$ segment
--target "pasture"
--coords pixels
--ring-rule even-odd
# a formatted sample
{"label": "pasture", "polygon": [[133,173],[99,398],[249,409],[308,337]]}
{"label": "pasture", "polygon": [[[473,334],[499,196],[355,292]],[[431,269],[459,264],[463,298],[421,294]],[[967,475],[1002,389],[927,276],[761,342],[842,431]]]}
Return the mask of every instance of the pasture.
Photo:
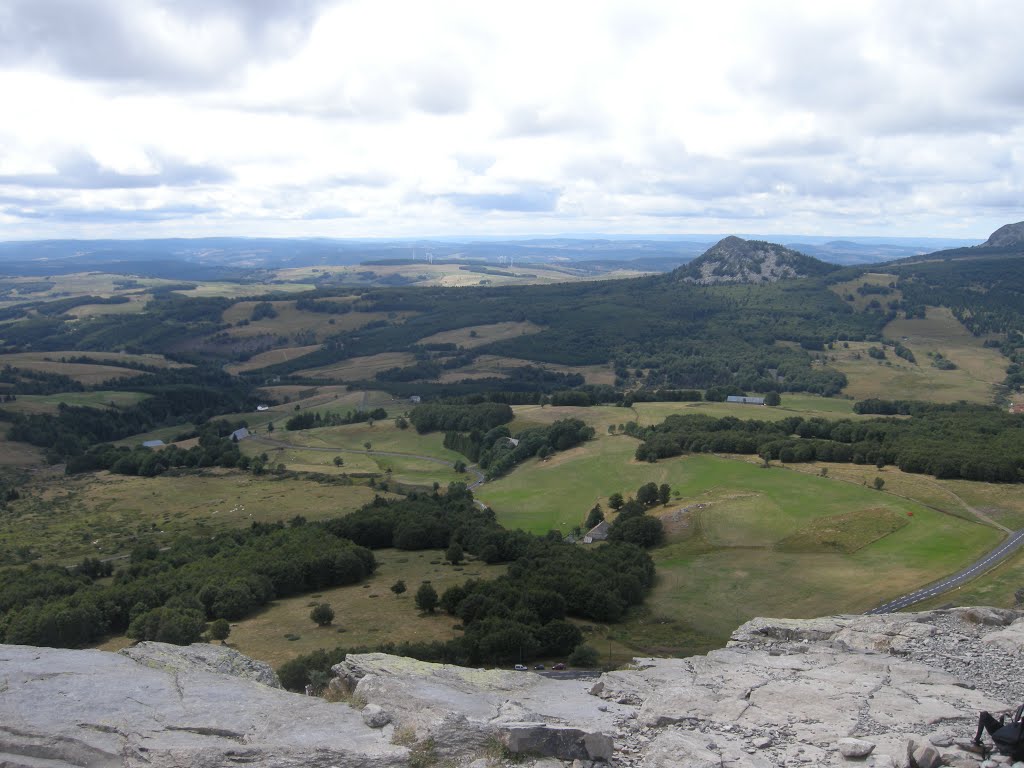
{"label": "pasture", "polygon": [[149,397],[149,395],[135,392],[111,391],[89,391],[87,392],[69,392],[52,395],[20,395],[15,401],[3,403],[3,409],[12,413],[32,414],[49,413],[57,413],[61,404],[97,408],[123,408],[132,406]]}
{"label": "pasture", "polygon": [[404,367],[412,365],[416,360],[413,354],[406,352],[386,352],[373,355],[350,358],[325,366],[301,370],[295,375],[307,378],[332,380],[337,381],[354,381],[372,379],[375,374],[381,371],[396,367]]}
{"label": "pasture", "polygon": [[[440,596],[447,588],[473,578],[493,578],[505,573],[505,566],[471,561],[455,568],[444,561],[444,553],[436,550],[408,551],[388,549],[374,551],[378,564],[377,572],[362,583],[325,590],[319,593],[277,600],[258,614],[233,624],[229,643],[241,652],[269,663],[276,667],[288,660],[320,648],[374,646],[387,642],[448,640],[460,634],[452,627],[458,620],[440,611],[432,615],[419,613],[414,602],[415,592],[424,581],[429,581]],[[323,602],[330,604],[337,614],[332,626],[320,628],[309,617],[311,606]],[[390,586],[400,579],[406,583],[407,591],[398,597],[390,591]]]}
{"label": "pasture", "polygon": [[[828,352],[828,366],[844,372],[849,382],[844,393],[858,399],[873,397],[949,402],[964,400],[981,403],[992,403],[995,387],[1005,376],[1006,359],[996,350],[983,347],[983,340],[970,334],[946,308],[928,307],[926,319],[896,319],[885,327],[885,336],[900,342],[914,353],[916,364],[896,356],[890,347],[886,352],[887,360],[877,360],[868,356],[867,351],[875,343],[851,342]],[[933,366],[929,353],[940,353],[957,365],[957,370],[942,370]]]}
{"label": "pasture", "polygon": [[625,436],[604,437],[543,462],[532,460],[506,477],[480,487],[477,496],[494,509],[503,525],[540,533],[552,529],[567,532],[580,523],[596,501],[607,510],[608,495],[617,491],[630,496],[643,482],[668,483],[674,492],[670,506],[654,508],[671,533],[668,544],[651,551],[658,568],[658,582],[646,605],[633,613],[625,624],[610,628],[611,642],[634,653],[693,653],[721,645],[736,625],[758,614],[803,617],[846,611],[860,612],[959,568],[996,544],[1002,535],[990,526],[930,509],[914,501],[849,482],[706,455],[694,455],[645,464],[631,459],[637,442]]}
{"label": "pasture", "polygon": [[225,365],[224,370],[233,375],[261,369],[268,366],[289,361],[320,349],[322,345],[317,344],[302,346],[277,348],[254,355],[244,362]]}
{"label": "pasture", "polygon": [[38,473],[23,490],[21,499],[9,503],[0,523],[0,562],[10,559],[10,552],[27,547],[43,562],[74,563],[85,557],[115,557],[126,554],[141,540],[165,542],[179,535],[208,535],[257,522],[273,522],[301,515],[310,520],[329,518],[347,513],[372,500],[375,491],[363,485],[348,486],[319,483],[300,478],[253,474],[217,469],[181,478],[167,474],[152,478],[133,477],[102,472],[88,475],[65,477],[53,471]]}
{"label": "pasture", "polygon": [[511,321],[484,325],[470,326],[450,331],[441,332],[420,339],[417,343],[421,344],[452,343],[467,349],[473,348],[497,341],[518,337],[524,335],[539,333],[543,328],[529,321],[515,322]]}

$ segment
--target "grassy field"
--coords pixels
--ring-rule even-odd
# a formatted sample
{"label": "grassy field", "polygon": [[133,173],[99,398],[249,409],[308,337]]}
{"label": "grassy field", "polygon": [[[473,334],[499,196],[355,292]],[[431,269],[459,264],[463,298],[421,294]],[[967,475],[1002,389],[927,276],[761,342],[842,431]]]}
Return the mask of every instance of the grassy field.
{"label": "grassy field", "polygon": [[256,370],[272,365],[288,361],[320,349],[322,345],[318,344],[308,345],[307,346],[278,348],[254,355],[248,360],[242,363],[230,364],[223,367],[226,371],[234,375],[245,372]]}
{"label": "grassy field", "polygon": [[876,294],[860,295],[856,290],[864,284],[887,287],[897,281],[897,275],[886,273],[867,273],[855,279],[831,286],[831,290],[841,297],[853,295],[853,301],[848,303],[858,311],[866,311],[871,300],[877,300],[885,307],[889,301],[902,300],[902,291],[894,290],[889,294],[884,295]]}
{"label": "grassy field", "polygon": [[[177,368],[189,366],[171,362],[161,355],[154,354],[141,355],[101,352],[52,351],[54,352],[29,352],[11,353],[0,355],[0,365],[10,365],[18,368],[65,375],[86,386],[96,386],[115,378],[144,375],[141,371],[118,366],[120,361],[142,364],[164,368]],[[86,356],[102,362],[93,364],[61,362],[75,356]]]}
{"label": "grassy field", "polygon": [[[458,621],[442,612],[431,615],[422,614],[415,608],[414,595],[422,582],[429,581],[440,595],[449,587],[471,578],[493,578],[505,572],[505,566],[491,566],[478,562],[467,562],[457,570],[444,562],[443,552],[430,550],[410,552],[395,550],[379,550],[375,552],[379,566],[376,573],[363,583],[326,590],[317,594],[279,600],[258,614],[233,625],[229,643],[240,651],[276,666],[297,656],[320,648],[374,646],[384,642],[447,640],[460,634],[452,627]],[[333,627],[319,628],[308,618],[312,604],[328,602],[337,612]],[[408,591],[397,598],[390,590],[390,586],[400,579],[405,581]],[[290,641],[287,634],[299,638]]]}
{"label": "grassy field", "polygon": [[[457,453],[443,448],[443,433],[418,434],[413,428],[401,430],[391,420],[370,425],[365,423],[290,432],[278,429],[271,435],[262,430],[257,435],[288,444],[284,447],[251,440],[243,441],[242,450],[249,454],[267,453],[274,462],[283,462],[287,467],[302,471],[317,471],[331,473],[384,473],[389,471],[393,480],[404,483],[429,486],[435,481],[444,486],[453,481],[466,481],[470,476],[457,473],[448,465],[466,458]],[[333,458],[340,455],[345,463],[340,469],[333,466]],[[373,451],[367,454],[365,445],[369,441]],[[383,455],[386,453],[410,454],[406,456]],[[432,457],[439,461],[431,461],[416,456]]]}
{"label": "grassy field", "polygon": [[14,413],[32,414],[57,412],[60,404],[98,408],[111,407],[123,408],[134,405],[150,396],[146,394],[133,392],[111,391],[91,391],[89,392],[70,392],[53,395],[19,395],[16,401],[3,403],[4,410]]}
{"label": "grassy field", "polygon": [[[251,321],[245,325],[238,325],[228,330],[229,335],[240,338],[248,338],[261,335],[286,336],[302,332],[313,332],[319,337],[344,331],[354,330],[374,321],[408,317],[415,313],[355,312],[338,315],[297,310],[294,301],[270,301],[277,313],[277,317]],[[226,309],[223,316],[224,322],[237,323],[250,318],[256,302],[239,302]]]}
{"label": "grassy field", "polygon": [[104,315],[120,315],[135,314],[141,312],[147,303],[152,299],[152,295],[147,293],[130,294],[128,303],[116,304],[89,304],[76,307],[69,311],[70,316],[81,319]]}
{"label": "grassy field", "polygon": [[209,281],[205,282],[197,281],[187,281],[194,284],[195,288],[185,291],[176,291],[182,295],[190,297],[212,297],[239,298],[262,295],[271,290],[276,293],[299,293],[312,290],[316,287],[311,283],[276,283],[271,287],[262,283],[245,284],[241,283]]}
{"label": "grassy field", "polygon": [[[994,388],[1005,376],[1006,359],[996,350],[983,347],[983,339],[972,336],[947,309],[928,307],[926,319],[897,319],[886,326],[884,333],[887,338],[899,340],[914,353],[917,363],[910,363],[898,357],[889,349],[885,361],[874,360],[867,355],[867,349],[878,344],[851,342],[847,346],[830,351],[828,365],[846,374],[849,382],[844,392],[857,399],[880,397],[891,399],[913,399],[952,403],[960,399],[972,402],[989,403],[994,399]],[[959,367],[955,370],[941,370],[931,365],[929,353],[940,352]]]}
{"label": "grassy field", "polygon": [[420,339],[417,344],[452,343],[468,349],[494,342],[531,334],[539,333],[544,328],[528,321],[523,322],[505,322],[485,325],[469,326],[455,330],[442,332]]}
{"label": "grassy field", "polygon": [[631,460],[636,441],[625,436],[603,437],[582,447],[559,454],[546,462],[532,461],[508,476],[480,488],[477,496],[494,509],[503,525],[541,532],[551,529],[566,531],[579,524],[595,501],[606,507],[611,492],[631,493],[644,482],[670,483],[675,497],[669,506],[656,509],[673,533],[669,544],[652,551],[658,566],[658,583],[648,603],[625,624],[611,629],[612,653],[689,653],[720,645],[737,624],[756,615],[812,616],[841,611],[862,611],[955,570],[996,544],[1002,534],[988,526],[928,508],[910,500],[849,482],[704,455],[664,460],[652,465]]}
{"label": "grassy field", "polygon": [[0,450],[0,467],[13,468],[24,468],[36,466],[42,463],[42,450],[25,443],[11,441],[6,438],[6,425],[0,425]]}
{"label": "grassy field", "polygon": [[[487,285],[518,285],[636,277],[646,273],[630,270],[617,270],[598,275],[582,275],[568,272],[558,268],[540,264],[508,267],[489,265],[494,269],[511,274],[488,274],[462,269],[466,265],[458,263],[430,263],[424,261],[408,264],[364,264],[345,266],[289,268],[277,270],[276,275],[279,280],[314,280],[323,275],[329,274],[343,277],[348,282],[359,282],[368,283],[396,276],[411,279],[416,286],[444,286],[457,287]],[[368,281],[366,275],[373,272],[373,277]]]}
{"label": "grassy field", "polygon": [[348,381],[370,379],[378,372],[395,367],[404,367],[412,365],[416,360],[413,354],[405,352],[387,352],[373,355],[351,358],[331,365],[299,371],[296,375],[309,378]]}
{"label": "grassy field", "polygon": [[334,517],[355,509],[373,499],[374,490],[363,486],[327,485],[300,479],[260,476],[224,470],[210,470],[202,474],[179,478],[164,475],[151,479],[105,473],[68,477],[42,472],[24,489],[21,499],[10,503],[0,522],[0,563],[13,551],[26,546],[38,554],[42,562],[75,563],[85,556],[112,557],[127,553],[140,537],[168,540],[179,534],[206,535],[260,521],[271,522],[301,515],[311,520]]}

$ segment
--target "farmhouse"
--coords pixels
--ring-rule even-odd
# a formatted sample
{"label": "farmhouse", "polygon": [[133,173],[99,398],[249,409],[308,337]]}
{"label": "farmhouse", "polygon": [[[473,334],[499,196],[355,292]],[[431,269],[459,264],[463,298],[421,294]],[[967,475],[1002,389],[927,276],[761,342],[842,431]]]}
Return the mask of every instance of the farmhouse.
{"label": "farmhouse", "polygon": [[583,543],[589,544],[594,542],[608,540],[609,524],[607,521],[602,521],[588,531],[583,538]]}
{"label": "farmhouse", "polygon": [[234,442],[240,441],[245,438],[250,434],[248,429],[244,427],[238,429],[231,433],[230,438]]}
{"label": "farmhouse", "polygon": [[759,405],[765,405],[764,397],[731,396],[728,396],[726,401],[730,403],[737,403]]}

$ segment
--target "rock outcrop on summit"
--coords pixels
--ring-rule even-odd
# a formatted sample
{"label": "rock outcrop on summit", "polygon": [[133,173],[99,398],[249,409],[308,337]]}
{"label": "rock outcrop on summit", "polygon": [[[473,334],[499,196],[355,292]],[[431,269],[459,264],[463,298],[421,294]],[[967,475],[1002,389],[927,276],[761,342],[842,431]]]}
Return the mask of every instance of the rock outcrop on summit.
{"label": "rock outcrop on summit", "polygon": [[991,768],[1010,765],[1009,758],[993,757],[986,762],[969,748],[979,710],[1006,711],[1024,699],[1024,682],[1018,674],[1024,643],[1024,614],[985,607],[910,614],[829,617],[811,620],[755,619],[738,628],[726,648],[686,659],[636,659],[632,667],[595,677],[561,680],[534,673],[460,668],[381,654],[355,654],[337,666],[326,700],[273,689],[272,673],[262,665],[215,646],[174,647],[147,642],[121,654],[0,645],[0,765],[31,768],[77,766],[222,766],[235,764],[377,768],[404,766],[501,766],[595,768],[604,765],[644,768],[766,768],[778,766],[869,766]]}
{"label": "rock outcrop on summit", "polygon": [[761,241],[748,241],[732,235],[720,241],[702,255],[676,271],[677,276],[684,281],[704,285],[723,283],[768,283],[786,279],[795,279],[824,275],[839,268],[778,244]]}
{"label": "rock outcrop on summit", "polygon": [[1005,225],[996,230],[981,247],[999,247],[1004,248],[1009,247],[1020,246],[1024,247],[1024,221]]}

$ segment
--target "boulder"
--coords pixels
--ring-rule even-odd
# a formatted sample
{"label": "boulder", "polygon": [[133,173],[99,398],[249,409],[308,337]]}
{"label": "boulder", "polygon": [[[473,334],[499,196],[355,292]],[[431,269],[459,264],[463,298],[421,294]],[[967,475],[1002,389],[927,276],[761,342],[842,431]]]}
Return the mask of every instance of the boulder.
{"label": "boulder", "polygon": [[844,758],[853,759],[859,759],[864,758],[871,754],[875,747],[873,742],[855,738],[845,738],[838,741],[837,746],[840,752]]}
{"label": "boulder", "polygon": [[499,733],[500,740],[509,751],[515,754],[537,755],[565,760],[573,760],[577,759],[611,761],[613,752],[613,742],[611,737],[604,734],[588,732],[579,729],[539,724],[510,724],[502,727]]}

